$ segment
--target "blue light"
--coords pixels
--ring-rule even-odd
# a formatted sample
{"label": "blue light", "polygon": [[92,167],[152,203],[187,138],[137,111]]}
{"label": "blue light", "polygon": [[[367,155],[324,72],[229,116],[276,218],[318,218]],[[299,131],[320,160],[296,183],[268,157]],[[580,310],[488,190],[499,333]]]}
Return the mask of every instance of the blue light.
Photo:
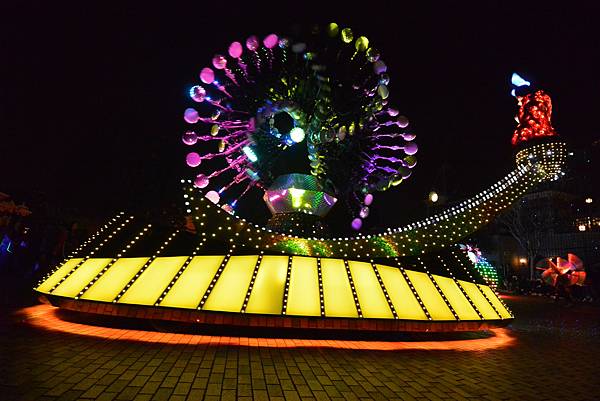
{"label": "blue light", "polygon": [[237,204],[237,200],[235,200],[231,203],[231,207],[235,208],[236,204]]}
{"label": "blue light", "polygon": [[516,97],[516,90],[514,89],[512,89],[510,93],[511,93],[511,96]]}
{"label": "blue light", "polygon": [[511,78],[511,82],[513,86],[519,87],[526,86],[530,86],[530,82],[528,81],[527,81],[516,73],[513,73]]}
{"label": "blue light", "polygon": [[249,146],[246,146],[242,148],[242,150],[250,161],[252,162],[256,162],[258,159],[257,155],[254,152]]}

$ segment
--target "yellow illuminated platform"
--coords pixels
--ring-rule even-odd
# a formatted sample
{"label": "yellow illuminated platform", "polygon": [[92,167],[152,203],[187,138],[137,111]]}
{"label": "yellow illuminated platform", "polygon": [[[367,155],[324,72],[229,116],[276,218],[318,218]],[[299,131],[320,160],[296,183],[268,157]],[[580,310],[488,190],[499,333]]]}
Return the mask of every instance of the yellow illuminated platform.
{"label": "yellow illuminated platform", "polygon": [[237,325],[372,330],[428,330],[439,331],[474,330],[504,325],[513,319],[512,314],[492,289],[485,285],[395,266],[343,259],[260,254],[256,255],[213,255],[103,258],[69,259],[60,266],[35,289],[52,303],[68,309],[97,313],[195,322]]}

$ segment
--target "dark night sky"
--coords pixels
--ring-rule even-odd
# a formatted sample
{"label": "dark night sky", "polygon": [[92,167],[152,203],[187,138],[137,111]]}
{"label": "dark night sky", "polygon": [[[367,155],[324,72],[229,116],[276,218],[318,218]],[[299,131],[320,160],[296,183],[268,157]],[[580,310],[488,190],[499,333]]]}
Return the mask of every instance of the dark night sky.
{"label": "dark night sky", "polygon": [[510,141],[516,109],[515,99],[508,95],[510,72],[519,70],[553,95],[555,126],[562,135],[581,145],[599,138],[598,117],[600,110],[600,39],[599,6],[562,2],[562,6],[491,3],[487,5],[404,5],[399,2],[365,4],[359,8],[347,1],[333,7],[293,1],[289,6],[239,6],[229,2],[152,2],[116,2],[110,6],[99,2],[48,2],[16,1],[0,5],[0,191],[26,196],[34,192],[65,208],[77,207],[82,214],[105,214],[124,208],[146,208],[181,199],[178,190],[179,177],[192,174],[183,164],[185,150],[179,139],[185,127],[181,115],[189,103],[186,92],[215,52],[223,52],[231,41],[243,39],[251,34],[287,33],[293,23],[308,24],[334,21],[368,37],[379,48],[391,74],[391,100],[411,121],[420,146],[419,163],[413,178],[375,201],[375,216],[369,219],[371,226],[386,218],[386,224],[408,220],[432,187],[440,185],[440,167],[447,164],[447,184],[455,194],[470,195],[499,179],[512,165]]}

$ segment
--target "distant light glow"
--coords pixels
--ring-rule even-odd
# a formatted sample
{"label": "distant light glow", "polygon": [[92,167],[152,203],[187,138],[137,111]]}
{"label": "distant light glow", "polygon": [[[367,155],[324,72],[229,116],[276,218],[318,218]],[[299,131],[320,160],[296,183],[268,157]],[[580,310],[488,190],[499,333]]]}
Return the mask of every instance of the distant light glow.
{"label": "distant light glow", "polygon": [[585,203],[590,204],[594,201],[593,200],[591,197],[589,197],[585,199]]}
{"label": "distant light glow", "polygon": [[249,146],[246,146],[242,148],[242,149],[245,154],[251,162],[256,162],[258,159],[257,155],[255,153]]}
{"label": "distant light glow", "polygon": [[290,132],[290,137],[293,142],[298,143],[303,141],[305,137],[305,133],[303,129],[299,127],[294,127]]}
{"label": "distant light glow", "polygon": [[439,199],[439,198],[438,194],[434,191],[431,191],[429,195],[429,199],[432,203],[436,203]]}
{"label": "distant light glow", "polygon": [[516,73],[513,73],[511,78],[511,82],[513,86],[519,87],[526,86],[530,86],[530,82],[524,79]]}
{"label": "distant light glow", "polygon": [[579,231],[583,232],[586,231],[586,226],[583,224],[582,224],[578,226]]}

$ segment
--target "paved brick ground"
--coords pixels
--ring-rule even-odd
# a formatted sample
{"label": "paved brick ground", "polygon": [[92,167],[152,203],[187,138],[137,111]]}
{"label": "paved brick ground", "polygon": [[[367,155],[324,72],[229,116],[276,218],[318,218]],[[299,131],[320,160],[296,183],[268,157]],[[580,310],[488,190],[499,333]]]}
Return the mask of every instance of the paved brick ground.
{"label": "paved brick ground", "polygon": [[23,309],[16,317],[4,309],[0,329],[0,400],[208,400],[261,399],[282,400],[315,399],[435,400],[439,399],[600,400],[600,381],[597,376],[600,365],[600,307],[588,305],[569,307],[540,298],[507,298],[519,318],[510,328],[496,331],[493,337],[468,335],[442,340],[404,337],[399,341],[387,341],[263,339],[164,333],[97,327],[59,320],[51,308],[44,306]]}

